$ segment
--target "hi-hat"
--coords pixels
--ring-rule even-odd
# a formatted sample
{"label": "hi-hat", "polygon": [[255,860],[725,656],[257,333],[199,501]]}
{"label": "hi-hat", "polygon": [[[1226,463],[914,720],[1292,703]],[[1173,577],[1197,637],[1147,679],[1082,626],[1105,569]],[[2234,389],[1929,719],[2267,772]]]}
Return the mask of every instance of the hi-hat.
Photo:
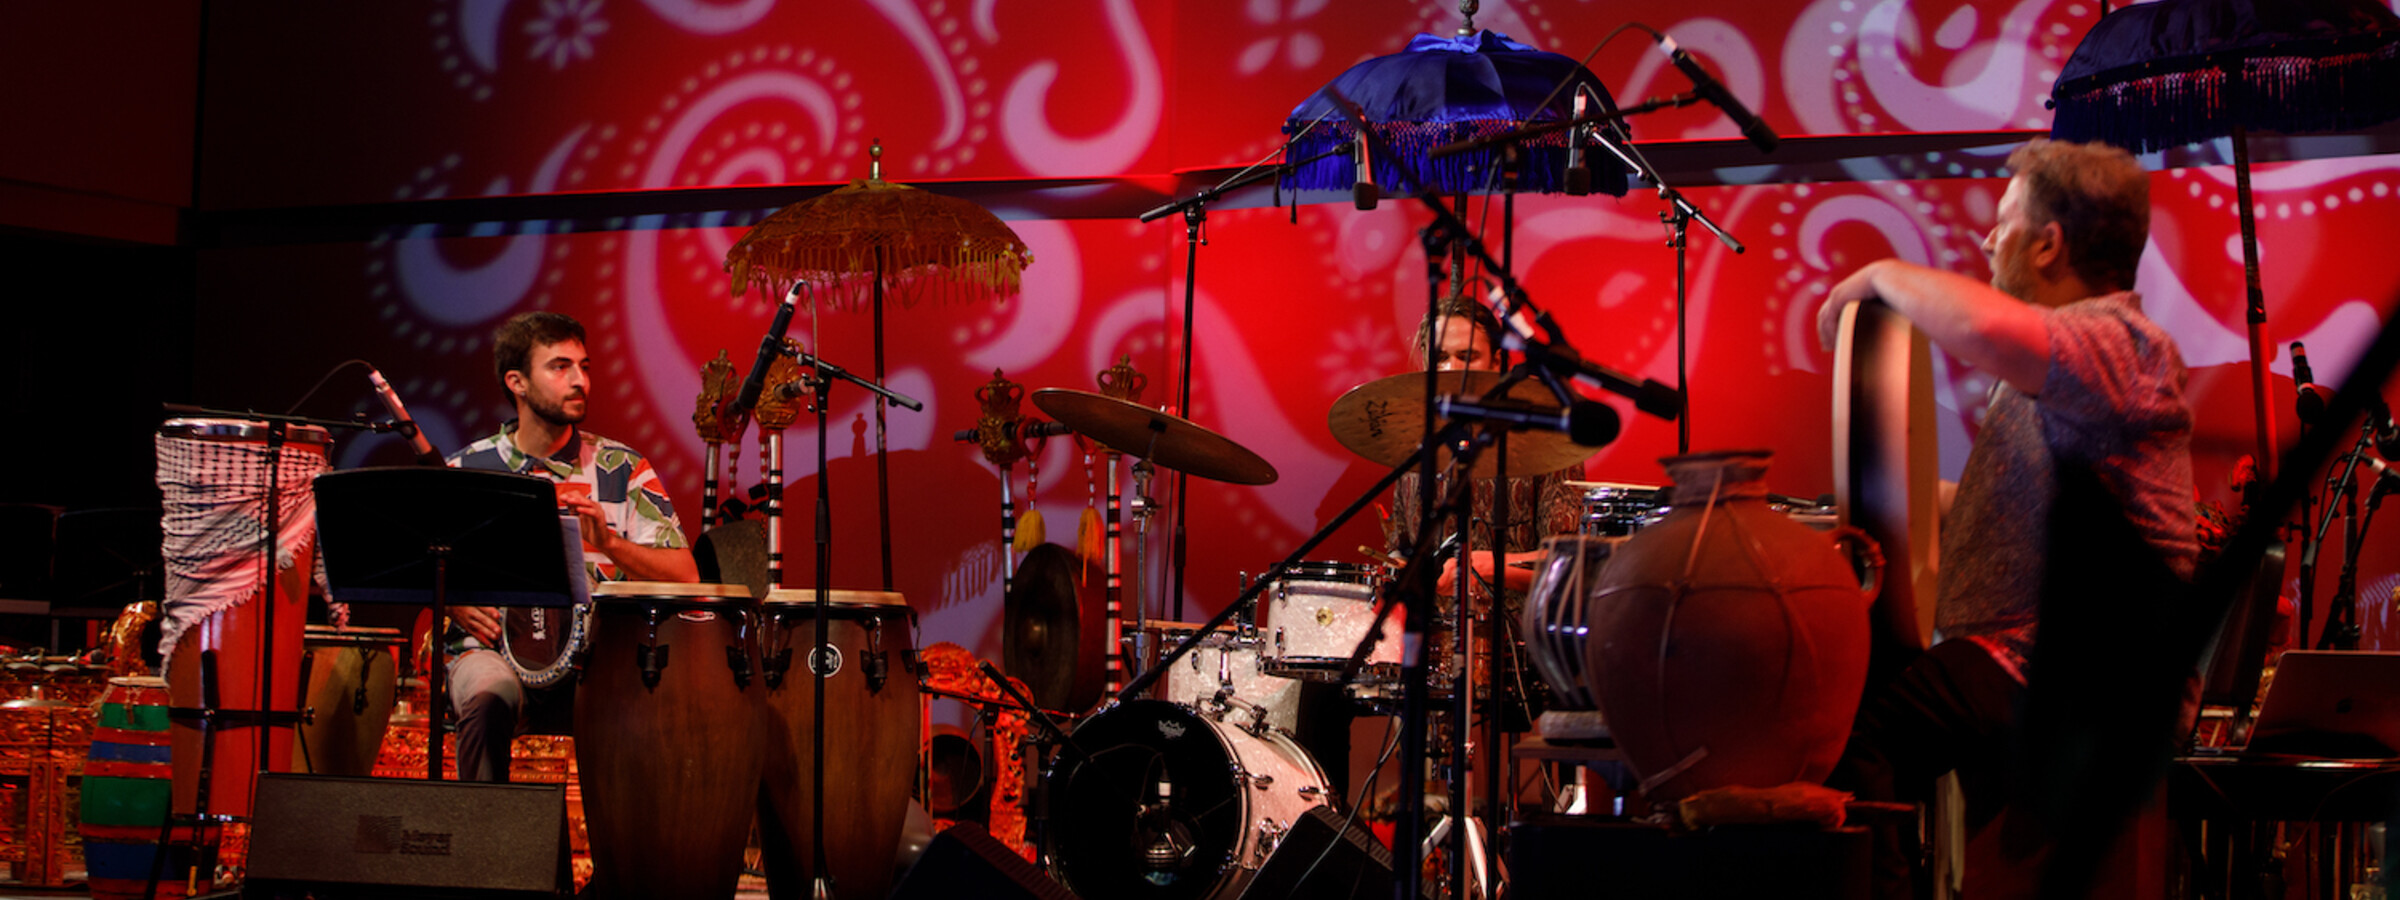
{"label": "hi-hat", "polygon": [[[1424,435],[1425,373],[1421,371],[1390,376],[1352,389],[1334,402],[1327,419],[1332,435],[1345,447],[1378,465],[1397,466],[1407,461]],[[1566,433],[1522,430],[1508,435],[1508,466],[1511,477],[1547,474],[1571,466],[1592,456],[1598,448],[1575,444]],[[1436,394],[1479,398],[1497,383],[1501,373],[1481,371],[1453,371],[1437,373]],[[1544,384],[1529,380],[1514,385],[1506,395],[1513,401],[1553,405],[1555,398]],[[1491,478],[1497,470],[1498,454],[1488,448],[1477,456],[1472,478]],[[1438,453],[1436,466],[1446,468],[1452,464],[1446,448]]]}
{"label": "hi-hat", "polygon": [[1151,461],[1154,465],[1199,477],[1236,484],[1261,485],[1275,482],[1279,476],[1274,467],[1256,454],[1229,439],[1175,415],[1097,393],[1049,387],[1033,392],[1032,399],[1037,408],[1077,432],[1120,452]]}

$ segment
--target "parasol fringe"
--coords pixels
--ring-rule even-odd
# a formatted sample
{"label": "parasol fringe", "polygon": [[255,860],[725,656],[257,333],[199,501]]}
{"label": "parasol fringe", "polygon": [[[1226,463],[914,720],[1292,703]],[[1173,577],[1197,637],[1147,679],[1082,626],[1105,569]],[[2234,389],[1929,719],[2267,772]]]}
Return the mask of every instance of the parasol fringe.
{"label": "parasol fringe", "polygon": [[[1375,122],[1374,130],[1393,151],[1375,159],[1374,176],[1379,184],[1394,189],[1413,183],[1434,188],[1443,193],[1483,190],[1499,155],[1483,150],[1430,159],[1431,149],[1454,141],[1500,133],[1519,127],[1524,123],[1494,120],[1463,123]],[[1541,135],[1527,142],[1524,163],[1518,174],[1517,189],[1521,192],[1555,193],[1565,189],[1564,173],[1568,155],[1566,132]],[[1294,169],[1282,186],[1302,190],[1338,190],[1350,188],[1355,180],[1355,163],[1347,156],[1331,156]],[[1355,125],[1319,126],[1290,145],[1286,158],[1303,158],[1334,150],[1354,141]],[[1401,164],[1411,164],[1404,178]]]}
{"label": "parasol fringe", "polygon": [[[2081,141],[2099,140],[2143,154],[2226,135],[2237,124],[2249,129],[2291,133],[2347,131],[2400,119],[2400,42],[2375,48],[2320,57],[2276,56],[2220,61],[2205,59],[2186,69],[2108,81],[2131,73],[2114,70],[2060,84],[2052,132],[2058,138]],[[2239,77],[2230,76],[2224,66],[2239,61]]]}

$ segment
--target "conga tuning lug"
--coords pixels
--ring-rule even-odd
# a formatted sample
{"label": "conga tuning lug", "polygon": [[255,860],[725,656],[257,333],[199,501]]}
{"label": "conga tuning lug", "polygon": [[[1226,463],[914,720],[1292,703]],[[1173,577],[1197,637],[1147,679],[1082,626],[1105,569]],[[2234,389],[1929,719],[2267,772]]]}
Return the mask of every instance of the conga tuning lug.
{"label": "conga tuning lug", "polygon": [[661,646],[645,644],[636,646],[636,664],[645,688],[655,689],[661,679],[663,670],[668,664],[670,646]]}
{"label": "conga tuning lug", "polygon": [[732,672],[737,686],[746,689],[751,681],[751,670],[749,656],[743,647],[728,644],[725,649],[729,668]]}

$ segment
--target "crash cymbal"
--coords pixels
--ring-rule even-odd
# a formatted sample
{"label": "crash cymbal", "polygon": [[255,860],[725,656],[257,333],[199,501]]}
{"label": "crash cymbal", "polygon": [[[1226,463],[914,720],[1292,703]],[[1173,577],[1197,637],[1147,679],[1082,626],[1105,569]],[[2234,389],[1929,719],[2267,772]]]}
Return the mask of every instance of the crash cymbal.
{"label": "crash cymbal", "polygon": [[1256,454],[1225,437],[1182,418],[1134,403],[1091,392],[1051,388],[1036,390],[1031,397],[1038,409],[1077,432],[1120,452],[1152,461],[1154,465],[1199,477],[1236,484],[1259,485],[1274,483],[1279,476],[1274,467]]}
{"label": "crash cymbal", "polygon": [[[1368,460],[1384,466],[1397,466],[1408,460],[1424,435],[1424,373],[1420,371],[1391,376],[1353,388],[1334,403],[1328,415],[1329,428],[1338,442]],[[1508,436],[1508,466],[1511,477],[1540,475],[1566,468],[1591,457],[1599,448],[1576,445],[1566,433],[1518,430]],[[1500,373],[1480,371],[1452,372],[1438,373],[1436,394],[1478,398],[1499,381]],[[1512,387],[1507,396],[1513,401],[1540,404],[1556,403],[1548,388],[1536,381],[1523,381]],[[1489,448],[1476,456],[1474,478],[1490,478],[1497,471],[1498,455]],[[1445,450],[1438,455],[1437,466],[1450,466],[1450,454]]]}

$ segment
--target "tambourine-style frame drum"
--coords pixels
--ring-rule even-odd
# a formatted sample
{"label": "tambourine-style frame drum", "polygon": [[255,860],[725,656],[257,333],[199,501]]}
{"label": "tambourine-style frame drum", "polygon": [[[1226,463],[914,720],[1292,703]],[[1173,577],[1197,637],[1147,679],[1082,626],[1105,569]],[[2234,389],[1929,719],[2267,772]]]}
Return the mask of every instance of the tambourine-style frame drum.
{"label": "tambourine-style frame drum", "polygon": [[[194,607],[213,610],[181,630],[164,675],[174,707],[202,707],[202,654],[214,650],[218,710],[298,713],[306,602],[316,561],[313,476],[325,470],[332,440],[325,428],[289,424],[274,458],[267,455],[272,428],[264,421],[182,417],[162,422],[156,437],[167,577],[166,617],[184,622]],[[285,770],[293,756],[293,729],[288,721],[270,726],[239,723],[248,716],[233,715],[213,731],[207,813],[247,817],[261,757],[259,741],[267,741],[264,757],[270,770]],[[175,762],[174,811],[184,815],[196,811],[203,753],[200,728],[179,720],[172,729]],[[275,598],[259,595],[265,579],[259,559],[270,480],[276,481],[276,541]],[[262,684],[260,645],[264,640],[273,659],[273,685]],[[273,634],[267,634],[267,607],[273,603]]]}
{"label": "tambourine-style frame drum", "polygon": [[[838,898],[882,898],[890,892],[896,857],[906,823],[922,726],[919,683],[909,667],[913,614],[902,595],[889,592],[837,590],[829,593],[827,638],[837,653],[836,669],[825,679],[824,729],[827,737],[824,780],[827,865]],[[769,750],[761,795],[761,843],[770,890],[775,897],[807,898],[814,877],[812,784],[816,720],[815,679],[806,660],[815,641],[814,590],[777,589],[764,601],[760,643]]]}
{"label": "tambourine-style frame drum", "polygon": [[500,650],[522,684],[530,688],[546,688],[562,683],[571,675],[589,639],[592,604],[579,604],[569,607],[546,607],[520,606],[504,608]]}
{"label": "tambourine-style frame drum", "polygon": [[[1264,642],[1265,671],[1275,676],[1317,681],[1340,681],[1342,669],[1375,620],[1376,595],[1382,581],[1381,568],[1341,562],[1303,561],[1272,574],[1272,584],[1258,595],[1258,628]],[[1384,620],[1378,643],[1355,679],[1366,684],[1398,682],[1403,621],[1398,609]]]}
{"label": "tambourine-style frame drum", "polygon": [[752,658],[758,606],[743,585],[611,582],[595,590],[591,640],[574,702],[575,742],[594,869],[590,889],[600,898],[721,900],[735,892],[768,740],[764,695]]}
{"label": "tambourine-style frame drum", "polygon": [[1315,759],[1280,732],[1258,732],[1212,720],[1176,703],[1135,699],[1083,721],[1073,732],[1074,745],[1091,754],[1088,761],[1066,751],[1053,765],[1050,781],[1051,856],[1055,870],[1078,897],[1176,899],[1237,897],[1292,825],[1311,808],[1336,802]]}
{"label": "tambourine-style frame drum", "polygon": [[308,626],[305,631],[306,654],[302,661],[303,709],[309,712],[293,749],[293,770],[299,773],[370,777],[398,699],[399,667],[397,652],[405,638],[399,628]]}
{"label": "tambourine-style frame drum", "polygon": [[[1296,728],[1300,683],[1294,679],[1267,674],[1260,639],[1255,635],[1222,630],[1210,634],[1165,672],[1161,698],[1243,724],[1259,723],[1289,732]],[[1159,635],[1153,643],[1163,655],[1201,628],[1198,623],[1154,622],[1148,627]],[[1218,701],[1221,691],[1227,700]]]}

